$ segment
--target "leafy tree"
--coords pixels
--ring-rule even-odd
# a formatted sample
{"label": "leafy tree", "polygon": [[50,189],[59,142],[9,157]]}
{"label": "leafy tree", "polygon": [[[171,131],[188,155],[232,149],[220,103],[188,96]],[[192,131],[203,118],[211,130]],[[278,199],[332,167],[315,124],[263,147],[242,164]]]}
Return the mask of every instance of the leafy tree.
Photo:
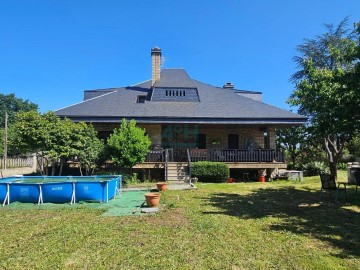
{"label": "leafy tree", "polygon": [[4,127],[5,121],[5,112],[9,113],[8,114],[8,123],[10,124],[14,123],[16,113],[23,111],[29,111],[36,110],[38,109],[38,105],[33,103],[28,100],[24,100],[15,96],[15,94],[0,94],[0,127]]}
{"label": "leafy tree", "polygon": [[51,175],[54,175],[56,166],[60,164],[59,176],[62,174],[63,166],[68,158],[77,155],[80,159],[80,171],[83,166],[88,174],[94,166],[97,156],[101,150],[103,144],[96,137],[96,132],[92,126],[88,126],[84,123],[75,123],[68,119],[62,120],[51,111],[42,115],[35,111],[29,112],[22,112],[17,114],[15,123],[16,135],[12,144],[25,152],[35,152],[38,158],[38,163],[42,174],[48,174],[48,166],[52,168]]}
{"label": "leafy tree", "polygon": [[360,158],[360,137],[359,135],[355,137],[351,140],[347,146],[347,148],[350,154],[355,158]]}
{"label": "leafy tree", "polygon": [[114,163],[122,167],[131,169],[135,164],[139,163],[144,162],[146,155],[149,151],[149,148],[151,144],[149,137],[145,134],[145,130],[136,126],[136,121],[132,119],[129,123],[123,118],[120,128],[115,129],[113,134],[111,134],[107,141],[108,150],[111,157]]}
{"label": "leafy tree", "polygon": [[102,140],[98,139],[96,131],[92,125],[88,125],[83,122],[75,124],[74,137],[75,135],[74,142],[74,146],[76,155],[79,159],[79,164],[80,174],[83,175],[82,169],[86,169],[85,170],[86,175],[93,174],[94,170],[96,167],[96,163],[99,158],[100,154],[104,148],[104,144]]}
{"label": "leafy tree", "polygon": [[331,70],[335,69],[340,65],[346,65],[349,63],[345,61],[340,62],[336,54],[334,54],[334,49],[338,50],[338,54],[343,55],[347,53],[348,48],[346,40],[353,40],[356,36],[356,32],[351,30],[347,27],[349,18],[347,17],[336,26],[333,24],[324,24],[326,32],[311,39],[305,39],[303,44],[298,45],[296,49],[301,54],[293,57],[294,62],[296,63],[299,70],[292,75],[290,80],[295,83],[299,82],[306,77],[305,67],[308,59],[312,59],[313,65],[315,69],[323,69],[323,68]]}
{"label": "leafy tree", "polygon": [[283,129],[281,129],[277,130],[277,145],[279,148],[283,148],[287,152],[291,159],[293,166],[296,166],[297,160],[297,158],[301,155],[302,151],[302,145],[305,143],[307,134],[306,133],[305,128],[304,126],[300,126],[298,127],[294,127]]}
{"label": "leafy tree", "polygon": [[31,111],[27,112],[21,112],[16,115],[16,120],[14,126],[16,130],[16,135],[10,143],[25,153],[28,152],[35,152],[38,159],[38,163],[40,166],[40,172],[44,175],[49,165],[53,165],[53,174],[55,169],[56,149],[52,149],[56,144],[58,139],[61,139],[59,123],[60,119],[52,112],[42,115],[35,111]]}
{"label": "leafy tree", "polygon": [[9,146],[9,142],[13,137],[15,133],[13,126],[12,126],[15,120],[15,116],[17,112],[26,111],[37,110],[38,106],[30,101],[21,99],[16,97],[15,94],[8,94],[8,95],[0,93],[0,145],[1,143],[0,151],[0,155],[4,155],[3,151],[5,128],[5,112],[8,116],[8,129],[7,133],[8,141],[8,155],[11,156],[23,154],[16,148]]}
{"label": "leafy tree", "polygon": [[[8,136],[7,152],[7,156],[18,156],[26,154],[16,147],[14,147],[11,143],[16,134],[16,131],[13,124],[8,127],[7,138]],[[0,129],[0,156],[3,156],[4,152],[4,145],[5,129]]]}
{"label": "leafy tree", "polygon": [[[317,37],[309,42],[308,39],[299,51],[303,54],[302,61],[298,63],[301,70],[294,74],[293,78],[296,84],[296,88],[289,99],[289,103],[299,107],[299,112],[309,117],[310,122],[308,130],[312,137],[323,141],[323,146],[329,160],[330,170],[332,174],[337,175],[337,164],[341,156],[345,146],[359,130],[360,126],[360,122],[353,119],[358,119],[360,110],[359,103],[354,104],[354,100],[359,100],[360,93],[353,87],[354,83],[354,76],[348,76],[354,72],[354,68],[357,60],[353,53],[358,50],[359,44],[355,44],[354,36],[358,37],[360,32],[355,32],[350,36],[344,36],[348,31],[344,28],[346,24],[346,18],[336,29],[331,25],[326,25],[328,32]],[[352,53],[352,57],[349,57],[349,53]],[[356,111],[353,110],[357,107]]]}

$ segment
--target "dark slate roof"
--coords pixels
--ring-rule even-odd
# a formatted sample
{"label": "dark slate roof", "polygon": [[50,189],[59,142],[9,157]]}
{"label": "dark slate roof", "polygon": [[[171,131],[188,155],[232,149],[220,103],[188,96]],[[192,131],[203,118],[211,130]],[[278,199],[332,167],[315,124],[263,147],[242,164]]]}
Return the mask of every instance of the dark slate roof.
{"label": "dark slate roof", "polygon": [[[54,112],[61,117],[67,117],[76,121],[101,122],[118,122],[123,118],[134,119],[141,123],[173,123],[177,122],[186,123],[192,123],[263,124],[300,124],[306,122],[306,118],[290,112],[238,94],[232,90],[220,88],[191,79],[183,69],[164,69],[161,73],[161,77],[160,81],[156,82],[155,87],[173,87],[196,88],[198,92],[200,102],[180,102],[150,101],[150,97],[152,92],[151,84],[151,80],[131,86],[118,88],[104,89],[104,94],[67,107]],[[138,96],[143,96],[147,96],[145,103],[136,103]]]}
{"label": "dark slate roof", "polygon": [[196,86],[194,82],[183,69],[163,69],[161,73],[160,80],[155,83],[154,87],[157,88],[157,87],[162,88],[195,88]]}

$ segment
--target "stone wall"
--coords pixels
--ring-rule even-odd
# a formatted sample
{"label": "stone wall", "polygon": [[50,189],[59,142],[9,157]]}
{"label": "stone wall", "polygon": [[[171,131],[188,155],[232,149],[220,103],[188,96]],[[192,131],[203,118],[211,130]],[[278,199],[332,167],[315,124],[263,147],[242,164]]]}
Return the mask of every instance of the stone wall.
{"label": "stone wall", "polygon": [[[252,147],[254,149],[261,148],[265,148],[264,141],[264,130],[257,127],[245,127],[238,126],[233,127],[229,126],[223,127],[220,126],[216,128],[208,126],[199,126],[199,134],[206,134],[206,143],[208,149],[228,149],[228,134],[238,134],[239,138],[239,149],[247,149]],[[275,141],[275,130],[272,128],[268,128],[267,131],[269,138],[269,145],[271,149],[275,149],[276,146]]]}
{"label": "stone wall", "polygon": [[160,124],[138,124],[138,126],[145,129],[152,143],[152,146],[161,146],[161,136],[162,128]]}
{"label": "stone wall", "polygon": [[[191,134],[195,131],[200,134],[206,134],[206,139],[207,149],[228,149],[228,134],[238,134],[239,138],[239,149],[245,149],[252,148],[254,149],[265,148],[264,142],[265,144],[264,134],[266,129],[268,135],[269,145],[272,150],[276,148],[275,138],[276,140],[275,132],[275,128],[269,126],[265,129],[258,126],[227,125],[185,125],[177,124],[176,127],[181,126],[185,127],[179,131],[185,130]],[[160,146],[161,144],[162,132],[166,131],[169,125],[153,124],[138,124],[138,126],[145,129],[152,142],[152,146]],[[120,126],[120,124],[116,124],[94,123],[95,129],[99,131],[111,131],[115,128]]]}
{"label": "stone wall", "polygon": [[[228,134],[238,134],[239,138],[239,149],[246,149],[251,148],[255,149],[260,148],[265,148],[264,130],[263,128],[247,126],[234,126],[226,125],[222,126],[206,125],[200,125],[196,128],[193,126],[187,127],[186,130],[190,133],[195,130],[200,134],[206,134],[206,141],[207,149],[228,149]],[[140,126],[146,129],[149,136],[152,141],[152,145],[161,145],[161,140],[162,132],[167,130],[166,125],[154,124],[149,125],[143,124],[138,126]],[[267,127],[267,131],[270,149],[276,149],[275,138],[275,129],[271,127]]]}

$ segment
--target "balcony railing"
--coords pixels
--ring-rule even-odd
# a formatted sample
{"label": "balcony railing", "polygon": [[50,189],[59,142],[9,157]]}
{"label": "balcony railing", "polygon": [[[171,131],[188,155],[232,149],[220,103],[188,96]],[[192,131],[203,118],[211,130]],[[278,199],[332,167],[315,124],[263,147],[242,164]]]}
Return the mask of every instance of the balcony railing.
{"label": "balcony railing", "polygon": [[[231,162],[285,162],[285,157],[284,152],[280,150],[270,149],[258,149],[254,150],[242,149],[211,150],[206,149],[189,149],[189,154],[192,162],[201,161]],[[165,162],[165,152],[168,151],[167,156],[169,162],[173,161],[180,162],[187,162],[188,158],[187,149],[169,149],[165,150],[161,149],[162,150],[153,150],[147,155],[146,162]]]}
{"label": "balcony railing", "polygon": [[230,149],[228,150],[191,150],[191,159],[194,163],[194,161],[204,161],[231,162],[285,162],[285,156],[282,150],[268,149],[259,149],[255,150],[241,149]]}

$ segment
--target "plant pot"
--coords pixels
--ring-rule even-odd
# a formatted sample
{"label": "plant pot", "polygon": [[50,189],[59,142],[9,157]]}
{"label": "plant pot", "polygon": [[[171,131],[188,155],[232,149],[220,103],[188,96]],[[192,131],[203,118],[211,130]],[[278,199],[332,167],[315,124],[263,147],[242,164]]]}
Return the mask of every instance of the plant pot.
{"label": "plant pot", "polygon": [[157,184],[156,182],[157,188],[159,191],[163,191],[167,190],[167,183],[165,182],[158,182]]}
{"label": "plant pot", "polygon": [[228,178],[227,181],[227,183],[233,183],[234,182],[234,178]]}
{"label": "plant pot", "polygon": [[152,193],[147,193],[144,195],[145,197],[146,202],[149,207],[157,207],[159,205],[160,197],[160,193],[156,192],[150,192]]}

